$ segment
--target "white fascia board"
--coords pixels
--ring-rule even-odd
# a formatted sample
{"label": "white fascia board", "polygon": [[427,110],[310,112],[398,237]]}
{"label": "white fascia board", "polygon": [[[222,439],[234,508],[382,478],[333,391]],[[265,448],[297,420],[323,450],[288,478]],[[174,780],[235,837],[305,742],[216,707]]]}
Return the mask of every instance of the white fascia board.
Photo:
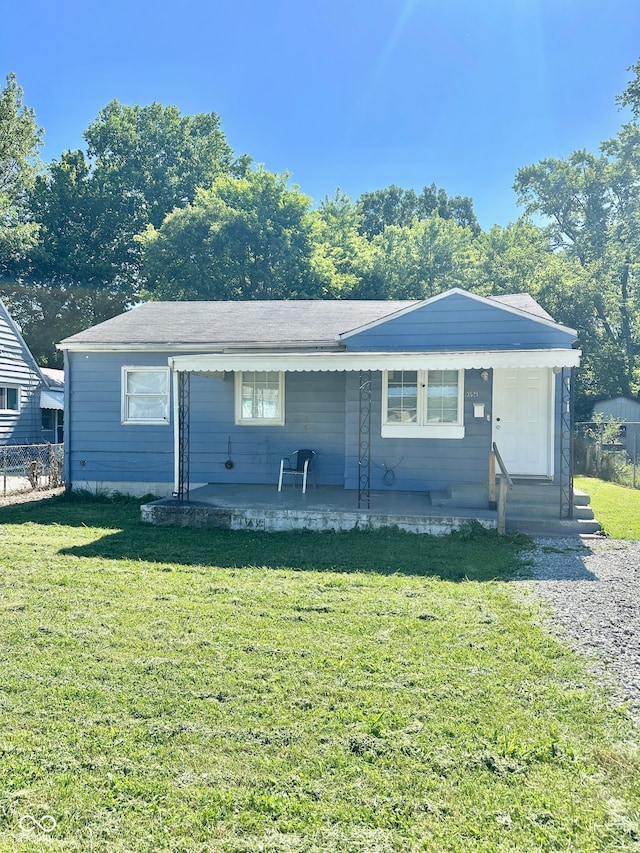
{"label": "white fascia board", "polygon": [[495,351],[416,352],[386,353],[375,352],[333,353],[277,353],[182,355],[170,357],[168,361],[170,368],[175,371],[206,374],[224,371],[271,371],[294,372],[317,371],[321,372],[405,370],[532,368],[566,368],[579,366],[581,351],[570,349],[541,349],[537,350]]}

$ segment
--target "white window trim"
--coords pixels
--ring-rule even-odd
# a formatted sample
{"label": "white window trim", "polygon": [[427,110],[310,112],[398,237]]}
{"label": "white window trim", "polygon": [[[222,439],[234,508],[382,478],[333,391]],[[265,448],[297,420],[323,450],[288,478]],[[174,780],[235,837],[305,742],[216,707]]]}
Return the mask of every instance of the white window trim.
{"label": "white window trim", "polygon": [[387,423],[388,389],[388,371],[383,371],[382,399],[381,436],[385,438],[424,438],[463,439],[465,434],[464,419],[464,370],[458,369],[458,421],[454,423],[430,423],[422,419],[426,416],[427,396],[427,370],[417,370],[417,398],[418,420],[414,423]]}
{"label": "white window trim", "polygon": [[[283,426],[285,423],[285,391],[284,372],[278,370],[278,394],[280,402],[280,414],[279,418],[242,418],[242,383],[243,371],[236,371],[234,375],[235,383],[235,425],[262,426]],[[273,371],[250,370],[246,372],[261,373],[277,372]]]}
{"label": "white window trim", "polygon": [[[122,425],[131,425],[135,426],[140,425],[152,425],[161,426],[170,424],[170,384],[169,377],[170,371],[168,367],[152,366],[127,365],[121,367],[121,421]],[[164,417],[160,419],[131,419],[127,418],[127,374],[130,372],[148,372],[161,373],[165,374],[165,392],[156,396],[165,398],[164,412]]]}
{"label": "white window trim", "polygon": [[17,408],[14,409],[10,408],[0,408],[0,413],[4,414],[15,415],[19,415],[21,411],[21,386],[12,384],[0,383],[0,387],[7,389],[5,390],[14,389],[17,391]]}

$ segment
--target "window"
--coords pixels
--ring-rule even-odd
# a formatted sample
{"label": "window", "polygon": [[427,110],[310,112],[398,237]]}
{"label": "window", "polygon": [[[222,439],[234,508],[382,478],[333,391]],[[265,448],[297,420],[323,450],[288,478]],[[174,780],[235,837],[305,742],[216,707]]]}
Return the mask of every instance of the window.
{"label": "window", "polygon": [[382,437],[425,437],[464,438],[463,407],[463,371],[453,370],[421,370],[417,371],[389,371],[384,373],[383,390]]}
{"label": "window", "polygon": [[19,388],[17,387],[0,386],[0,410],[19,412],[20,399]]}
{"label": "window", "polygon": [[235,373],[236,391],[235,419],[237,424],[258,425],[284,425],[284,374],[280,372],[243,371]]}
{"label": "window", "polygon": [[122,424],[169,424],[169,368],[134,367],[122,367]]}

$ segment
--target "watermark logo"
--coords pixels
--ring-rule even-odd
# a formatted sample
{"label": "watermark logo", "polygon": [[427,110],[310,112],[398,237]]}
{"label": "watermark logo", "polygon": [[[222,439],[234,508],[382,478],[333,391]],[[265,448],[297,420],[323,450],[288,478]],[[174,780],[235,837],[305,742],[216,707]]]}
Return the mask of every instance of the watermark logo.
{"label": "watermark logo", "polygon": [[57,823],[54,817],[50,815],[44,815],[37,820],[32,814],[25,814],[20,818],[19,823],[20,829],[27,834],[39,830],[44,833],[48,834],[54,831],[57,825]]}

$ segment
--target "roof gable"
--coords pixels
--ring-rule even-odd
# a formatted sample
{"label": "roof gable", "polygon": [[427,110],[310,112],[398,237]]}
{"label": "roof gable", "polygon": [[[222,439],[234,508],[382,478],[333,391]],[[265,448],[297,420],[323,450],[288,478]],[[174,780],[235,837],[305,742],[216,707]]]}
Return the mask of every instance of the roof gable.
{"label": "roof gable", "polygon": [[528,294],[495,298],[487,298],[458,289],[454,289],[425,301],[401,309],[391,316],[381,318],[341,336],[348,349],[356,351],[460,351],[512,349],[531,349],[557,347],[571,347],[577,336],[575,331],[555,322]]}
{"label": "roof gable", "polygon": [[23,370],[27,370],[33,374],[40,380],[44,382],[41,370],[23,338],[18,326],[2,301],[0,299],[0,375],[4,379],[10,378],[17,382]]}

